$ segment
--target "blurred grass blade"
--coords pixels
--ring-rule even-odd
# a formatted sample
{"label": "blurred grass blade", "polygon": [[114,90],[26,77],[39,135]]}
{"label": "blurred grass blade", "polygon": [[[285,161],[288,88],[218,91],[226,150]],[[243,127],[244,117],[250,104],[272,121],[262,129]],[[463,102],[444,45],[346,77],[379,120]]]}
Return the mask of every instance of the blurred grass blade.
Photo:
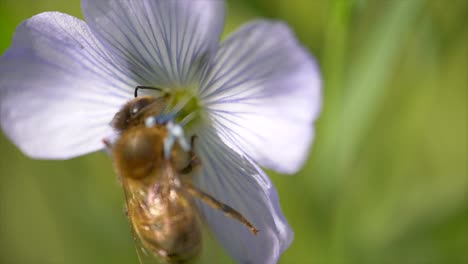
{"label": "blurred grass blade", "polygon": [[339,163],[342,169],[346,170],[356,153],[357,147],[363,139],[385,96],[385,89],[390,88],[386,83],[394,68],[401,47],[405,42],[413,21],[418,15],[421,10],[423,0],[401,0],[385,2],[388,4],[387,15],[377,24],[373,31],[367,44],[362,46],[362,50],[358,53],[357,60],[354,64],[349,73],[349,77],[347,81],[349,94],[344,103],[341,122],[342,129],[336,130],[342,132],[339,150],[341,159]]}
{"label": "blurred grass blade", "polygon": [[[415,0],[409,1],[401,0],[385,2],[388,6],[383,8],[384,16],[378,21],[370,32],[368,40],[363,42],[360,50],[356,52],[355,60],[351,62],[347,77],[344,83],[345,87],[341,114],[332,133],[335,137],[335,144],[330,157],[336,157],[336,163],[329,167],[333,167],[331,175],[327,175],[329,179],[328,186],[330,191],[339,189],[343,182],[358,154],[359,148],[362,144],[384,100],[387,89],[392,88],[387,83],[394,71],[396,63],[402,48],[421,11],[424,0]],[[341,236],[343,232],[336,222],[333,226],[331,253],[338,260],[346,257],[346,250]],[[334,216],[335,222],[339,221],[340,217]]]}
{"label": "blurred grass blade", "polygon": [[[391,86],[385,84],[392,73],[400,51],[405,42],[414,19],[418,16],[424,1],[420,0],[413,0],[409,1],[401,0],[385,2],[384,15],[375,25],[368,35],[368,40],[363,42],[360,50],[356,51],[355,61],[351,62],[345,80],[341,82],[326,80],[326,84],[342,83],[346,85],[343,89],[345,94],[341,106],[334,104],[341,110],[330,109],[325,104],[325,111],[339,112],[338,116],[327,125],[321,134],[325,137],[320,155],[317,164],[324,166],[327,184],[331,187],[336,186],[355,157],[359,145],[365,136],[385,96],[385,90]],[[325,93],[327,93],[328,86],[325,86]]]}

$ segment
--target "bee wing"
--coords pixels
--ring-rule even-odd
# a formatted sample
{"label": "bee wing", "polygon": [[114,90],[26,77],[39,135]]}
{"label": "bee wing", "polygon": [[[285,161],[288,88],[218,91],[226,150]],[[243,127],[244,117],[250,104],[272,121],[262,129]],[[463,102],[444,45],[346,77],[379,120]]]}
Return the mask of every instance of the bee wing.
{"label": "bee wing", "polygon": [[124,192],[126,204],[127,217],[128,219],[132,235],[137,256],[140,264],[147,264],[164,263],[145,248],[138,235],[134,227],[133,219],[128,209],[131,206],[129,205],[130,201],[129,198],[132,197],[131,189],[129,187],[128,182],[124,177],[122,180],[122,184]]}
{"label": "bee wing", "polygon": [[[147,251],[142,244],[134,229],[133,230],[133,225],[130,223],[132,231],[136,253],[140,264],[151,264],[164,263],[152,253]],[[130,218],[129,221],[131,221]]]}
{"label": "bee wing", "polygon": [[[199,249],[198,245],[199,233],[191,229],[190,234],[195,234],[191,237],[184,237],[184,241],[181,247],[187,243],[191,245],[192,241],[196,243],[193,247],[185,248],[186,252],[171,253],[166,252],[167,248],[163,246],[159,247],[158,243],[160,242],[164,245],[164,240],[160,241],[155,237],[147,237],[148,233],[138,233],[137,230],[142,231],[139,227],[142,223],[138,216],[132,214],[136,209],[140,213],[148,214],[148,218],[153,217],[148,208],[147,198],[157,196],[160,198],[168,197],[173,190],[183,191],[174,185],[169,188],[154,188],[156,183],[152,183],[150,187],[142,187],[136,184],[132,181],[122,176],[122,185],[124,190],[127,207],[127,214],[133,238],[136,251],[140,264],[173,263],[180,263],[189,264],[198,263],[198,253]],[[177,172],[173,166],[165,164],[161,166],[160,175],[156,178],[160,178],[157,181],[160,185],[162,181],[171,184],[172,180],[178,178]],[[173,208],[167,211],[167,217],[175,216],[180,217],[180,214],[174,214],[175,212],[182,213],[176,208],[189,206],[187,200],[181,199],[180,205],[172,201],[167,208]],[[186,225],[190,228],[199,228],[198,226],[194,226],[192,222],[187,222],[191,225]],[[148,241],[157,242],[148,247]],[[142,242],[141,234],[147,240]],[[197,211],[188,210],[190,211],[198,215]],[[146,209],[140,211],[141,207]],[[145,225],[149,222],[143,221]],[[141,192],[145,192],[144,196]],[[152,233],[153,230],[147,232]],[[153,224],[148,225],[153,226]]]}
{"label": "bee wing", "polygon": [[214,130],[205,129],[199,134],[199,141],[195,148],[202,164],[199,174],[194,177],[195,182],[200,189],[236,210],[260,231],[255,236],[242,221],[226,216],[223,211],[217,210],[203,202],[197,201],[204,216],[217,237],[229,253],[240,263],[276,263],[280,255],[291,243],[293,236],[292,231],[282,213],[275,188],[265,173],[246,156],[242,156],[224,144]]}

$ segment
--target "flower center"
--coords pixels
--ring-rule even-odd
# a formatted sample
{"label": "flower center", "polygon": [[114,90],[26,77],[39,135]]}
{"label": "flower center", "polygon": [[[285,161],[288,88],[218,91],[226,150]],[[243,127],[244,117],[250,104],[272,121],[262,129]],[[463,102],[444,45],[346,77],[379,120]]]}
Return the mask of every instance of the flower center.
{"label": "flower center", "polygon": [[190,131],[195,128],[196,125],[200,123],[201,117],[202,106],[197,96],[195,91],[192,89],[184,89],[172,89],[169,95],[168,106],[168,111],[173,117],[175,122],[183,126],[186,131]]}

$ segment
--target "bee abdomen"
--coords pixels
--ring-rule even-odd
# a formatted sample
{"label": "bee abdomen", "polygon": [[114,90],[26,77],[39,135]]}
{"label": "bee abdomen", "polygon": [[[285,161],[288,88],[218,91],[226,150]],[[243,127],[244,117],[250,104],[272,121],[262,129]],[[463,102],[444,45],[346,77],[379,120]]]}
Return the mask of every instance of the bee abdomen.
{"label": "bee abdomen", "polygon": [[[151,250],[155,254],[169,263],[173,264],[188,263],[195,259],[198,255],[201,249],[201,232],[199,227],[193,225],[198,225],[198,223],[194,223],[185,226],[188,228],[184,230],[176,230],[179,228],[175,226],[165,226],[169,229],[173,229],[173,232],[166,234],[159,234],[159,237],[154,235],[144,236],[141,237],[142,241],[146,248]],[[156,233],[159,233],[154,229],[152,230]]]}
{"label": "bee abdomen", "polygon": [[201,249],[202,238],[200,221],[198,215],[198,211],[193,209],[192,201],[180,193],[173,199],[164,199],[165,203],[162,204],[156,201],[153,205],[153,208],[149,207],[135,215],[134,227],[139,235],[142,244],[156,255],[163,259],[167,262],[172,264],[179,263],[188,263],[197,257]]}

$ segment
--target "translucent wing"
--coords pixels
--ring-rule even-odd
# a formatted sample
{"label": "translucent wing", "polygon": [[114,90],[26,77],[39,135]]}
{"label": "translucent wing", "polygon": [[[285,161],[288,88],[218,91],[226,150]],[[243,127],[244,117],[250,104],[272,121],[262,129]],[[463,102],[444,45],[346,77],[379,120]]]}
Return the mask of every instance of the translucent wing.
{"label": "translucent wing", "polygon": [[165,263],[169,264],[190,263],[195,263],[201,247],[201,232],[198,211],[190,195],[181,187],[176,170],[170,162],[163,162],[160,169],[156,169],[156,174],[148,175],[144,180],[122,179],[127,203],[129,221],[131,226],[137,252],[140,263]]}
{"label": "translucent wing", "polygon": [[129,201],[128,197],[130,197],[131,196],[130,191],[128,187],[128,184],[127,179],[122,179],[123,188],[125,196],[126,204],[126,208],[127,216],[129,223],[135,248],[139,262],[141,264],[152,264],[159,263],[164,264],[164,262],[153,254],[147,250],[146,250],[137,233],[135,229],[134,230],[134,225],[132,216],[130,215],[128,211],[129,205]]}

